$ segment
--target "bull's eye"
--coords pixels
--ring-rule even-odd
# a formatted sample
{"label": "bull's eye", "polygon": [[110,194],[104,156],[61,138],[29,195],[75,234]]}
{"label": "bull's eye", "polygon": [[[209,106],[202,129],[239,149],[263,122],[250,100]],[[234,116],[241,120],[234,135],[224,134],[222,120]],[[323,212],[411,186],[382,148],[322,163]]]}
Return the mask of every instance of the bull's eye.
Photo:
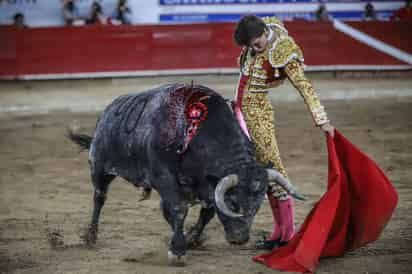
{"label": "bull's eye", "polygon": [[236,201],[236,197],[232,195],[225,201],[225,202],[229,208],[229,209],[233,211],[233,212],[240,213],[241,208],[240,207],[239,203],[237,202]]}

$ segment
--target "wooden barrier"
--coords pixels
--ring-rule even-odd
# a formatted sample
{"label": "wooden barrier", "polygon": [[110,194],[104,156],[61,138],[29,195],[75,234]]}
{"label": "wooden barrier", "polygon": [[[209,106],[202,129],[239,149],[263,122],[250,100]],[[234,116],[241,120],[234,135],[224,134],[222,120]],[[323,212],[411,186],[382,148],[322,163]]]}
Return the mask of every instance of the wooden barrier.
{"label": "wooden barrier", "polygon": [[[57,78],[144,75],[161,73],[166,74],[172,73],[231,72],[237,72],[236,59],[240,49],[234,44],[232,36],[234,23],[217,23],[215,24],[168,25],[116,26],[95,26],[16,29],[9,27],[0,27],[0,78],[17,78],[21,79],[38,78]],[[367,46],[336,30],[331,23],[296,21],[286,23],[286,27],[304,51],[306,65],[310,68],[369,67],[408,67],[404,63]],[[396,32],[403,37],[400,41],[396,35],[380,37],[386,42],[394,41],[394,46],[400,46],[411,51],[411,46],[406,27],[398,23],[386,22],[380,23],[366,22],[353,25],[372,35],[379,34],[384,25],[387,32],[396,25]],[[402,39],[409,41],[404,43]]]}

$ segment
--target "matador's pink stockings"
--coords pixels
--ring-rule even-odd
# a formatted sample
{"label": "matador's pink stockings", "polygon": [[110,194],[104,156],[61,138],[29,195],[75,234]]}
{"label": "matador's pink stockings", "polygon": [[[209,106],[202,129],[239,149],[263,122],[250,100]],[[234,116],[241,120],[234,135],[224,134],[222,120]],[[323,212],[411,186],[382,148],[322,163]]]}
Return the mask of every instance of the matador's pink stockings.
{"label": "matador's pink stockings", "polygon": [[245,121],[241,110],[240,107],[236,106],[235,105],[234,111],[237,119],[241,128],[247,137],[250,139],[250,136],[248,131],[247,126]]}
{"label": "matador's pink stockings", "polygon": [[294,216],[293,199],[289,197],[287,200],[279,200],[275,198],[272,194],[268,195],[273,217],[274,229],[271,235],[270,240],[276,240],[280,239],[282,242],[286,242],[290,240],[294,235],[295,231],[294,220]]}

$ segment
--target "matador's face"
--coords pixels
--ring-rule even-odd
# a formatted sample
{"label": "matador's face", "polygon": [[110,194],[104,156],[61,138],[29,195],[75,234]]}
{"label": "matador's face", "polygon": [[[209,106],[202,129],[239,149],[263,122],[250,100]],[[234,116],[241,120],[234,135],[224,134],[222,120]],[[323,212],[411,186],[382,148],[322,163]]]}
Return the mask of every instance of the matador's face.
{"label": "matador's face", "polygon": [[266,47],[268,42],[268,38],[266,33],[265,32],[263,33],[259,37],[253,38],[251,39],[249,45],[255,52],[260,53],[264,51]]}

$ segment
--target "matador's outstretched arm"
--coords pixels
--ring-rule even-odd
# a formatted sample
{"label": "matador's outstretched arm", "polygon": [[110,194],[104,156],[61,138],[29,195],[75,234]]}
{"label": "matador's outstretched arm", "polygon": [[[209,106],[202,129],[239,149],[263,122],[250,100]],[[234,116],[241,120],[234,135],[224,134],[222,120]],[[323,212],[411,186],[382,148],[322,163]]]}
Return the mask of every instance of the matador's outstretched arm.
{"label": "matador's outstretched arm", "polygon": [[284,68],[285,73],[292,84],[299,92],[303,98],[308,108],[311,113],[316,126],[320,126],[329,122],[328,118],[323,106],[321,104],[317,94],[309,80],[306,77],[304,73],[303,66],[300,62],[296,60],[291,60]]}

